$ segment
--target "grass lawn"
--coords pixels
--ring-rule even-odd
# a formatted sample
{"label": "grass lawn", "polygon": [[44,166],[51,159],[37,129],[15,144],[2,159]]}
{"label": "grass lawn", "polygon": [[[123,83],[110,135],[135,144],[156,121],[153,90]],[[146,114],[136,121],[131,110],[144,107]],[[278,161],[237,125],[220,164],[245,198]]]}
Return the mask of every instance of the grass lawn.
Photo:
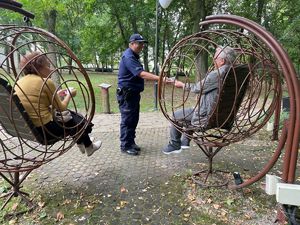
{"label": "grass lawn", "polygon": [[[94,73],[89,72],[89,77],[94,89],[95,97],[96,109],[96,113],[102,113],[103,111],[101,91],[100,84],[103,83],[111,84],[112,85],[109,89],[109,96],[110,108],[112,113],[118,113],[119,109],[118,104],[116,98],[116,91],[118,79],[118,75],[115,73]],[[150,112],[154,110],[155,106],[154,85],[154,81],[145,81],[145,90],[141,93],[141,97],[140,108],[141,112]],[[83,97],[78,94],[75,98],[76,102],[76,106],[83,109]],[[73,79],[74,77],[67,75],[63,75],[65,80]],[[78,85],[75,83],[70,83],[69,86],[74,86],[78,91]],[[172,86],[168,84],[168,91],[172,91]],[[171,97],[171,93],[166,95]],[[157,107],[159,110],[159,103]]]}
{"label": "grass lawn", "polygon": [[[100,84],[103,83],[111,84],[112,85],[109,89],[110,108],[112,113],[118,113],[119,111],[118,104],[115,96],[117,85],[117,73],[97,73],[89,72],[89,77],[93,87],[95,95],[96,113],[102,113],[103,111],[101,91]],[[146,112],[153,111],[155,106],[154,87],[154,82],[149,81],[145,81],[145,90],[141,94],[142,97],[140,102],[141,106],[141,112]],[[77,107],[83,107],[82,101],[82,97],[79,95],[75,97]],[[72,76],[64,75],[64,79],[69,80],[67,79],[72,79]],[[73,86],[77,89],[76,84],[71,84],[68,86]],[[157,107],[159,108],[159,104]]]}

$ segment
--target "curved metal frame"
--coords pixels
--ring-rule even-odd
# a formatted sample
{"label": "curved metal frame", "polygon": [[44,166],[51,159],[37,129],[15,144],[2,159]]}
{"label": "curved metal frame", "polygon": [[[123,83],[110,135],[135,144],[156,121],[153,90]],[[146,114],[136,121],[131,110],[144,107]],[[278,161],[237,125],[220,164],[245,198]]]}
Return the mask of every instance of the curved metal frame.
{"label": "curved metal frame", "polygon": [[236,25],[242,28],[249,30],[262,40],[271,50],[278,60],[283,71],[283,74],[287,83],[288,91],[290,98],[290,114],[289,121],[284,130],[280,138],[279,145],[272,158],[265,168],[256,176],[256,179],[251,179],[236,187],[239,188],[249,185],[262,178],[270,170],[277,160],[279,156],[278,154],[278,150],[283,148],[285,143],[285,148],[284,165],[282,179],[284,182],[291,183],[295,183],[295,174],[298,155],[298,151],[300,128],[300,93],[299,84],[294,67],[286,52],[275,38],[261,26],[252,21],[239,16],[227,15],[217,15],[215,16],[208,16],[205,21],[201,22],[200,25],[207,25],[219,23]]}
{"label": "curved metal frame", "polygon": [[[5,207],[12,197],[20,196],[32,209],[33,204],[27,198],[28,194],[20,190],[23,182],[31,171],[48,162],[60,156],[71,148],[87,126],[92,121],[95,111],[95,97],[92,85],[87,73],[79,60],[68,46],[61,40],[54,35],[42,29],[24,26],[24,27],[9,25],[0,25],[0,41],[9,51],[1,54],[3,58],[0,64],[0,77],[10,83],[11,89],[8,98],[10,105],[7,110],[7,116],[12,125],[12,127],[17,135],[15,137],[7,133],[0,121],[0,160],[0,174],[12,187],[11,191],[6,195],[7,199],[2,206],[1,209]],[[72,134],[72,137],[68,136],[65,128],[65,134],[59,142],[53,144],[46,141],[44,145],[24,138],[19,135],[22,128],[14,122],[17,120],[13,107],[15,107],[13,103],[14,89],[18,86],[17,82],[23,75],[21,70],[19,70],[15,64],[15,57],[23,55],[27,51],[33,51],[38,49],[50,62],[54,68],[53,73],[56,73],[62,81],[59,87],[57,87],[56,91],[63,87],[68,88],[72,82],[78,84],[77,95],[81,94],[85,105],[85,115],[83,115],[87,122],[82,128],[77,130],[76,134]],[[49,57],[50,54],[60,55],[64,64],[56,67]],[[73,78],[69,79],[65,79],[60,70],[67,69],[71,71]],[[72,103],[76,112],[78,109],[75,100],[71,99],[70,103]],[[49,51],[49,45],[55,46],[55,51]],[[45,137],[45,129],[41,135]],[[51,75],[45,80],[50,79]]]}
{"label": "curved metal frame", "polygon": [[[286,149],[284,159],[284,165],[282,178],[284,182],[293,183],[295,180],[296,163],[298,155],[298,149],[300,125],[299,121],[300,99],[299,81],[297,79],[295,71],[291,61],[286,53],[280,45],[271,34],[267,32],[264,28],[254,22],[239,16],[229,15],[207,16],[205,20],[199,24],[207,29],[211,25],[231,25],[247,31],[255,36],[258,41],[268,49],[267,53],[274,56],[280,66],[284,77],[286,81],[290,98],[290,103],[291,107],[290,114],[289,123],[285,123],[285,125],[281,135],[278,147],[270,160],[260,172],[254,177],[239,185],[230,186],[232,188],[242,188],[255,182],[262,178],[272,167],[278,159],[284,146]],[[206,33],[210,34],[219,31],[211,30],[203,30],[200,32],[184,38],[175,45],[170,52],[162,68],[161,76],[159,82],[159,90],[160,106],[165,117],[181,132],[186,132],[179,123],[170,116],[166,111],[166,103],[164,86],[165,84],[161,81],[166,74],[172,61],[177,60],[171,54],[178,54],[180,48],[186,44],[188,40],[192,40],[193,37],[198,38],[204,37]],[[212,163],[212,159],[216,153],[220,150],[220,148],[233,142],[233,139],[229,138],[226,143],[223,142],[224,138],[222,133],[220,133],[220,137],[216,137],[217,142],[208,139],[205,143],[205,136],[190,136],[198,145],[208,157],[210,163]],[[276,99],[273,99],[274,103],[269,112],[275,113],[275,129],[278,129],[279,111],[281,94],[279,94]],[[240,136],[240,140],[254,133],[261,128],[269,120],[270,116],[269,114],[265,121],[252,130]],[[183,108],[188,94],[182,97],[183,102],[181,106]],[[281,88],[279,82],[275,85],[278,89],[279,93],[281,93]],[[209,171],[212,172],[211,165],[209,165]],[[172,91],[171,99],[175,98]],[[274,130],[273,132],[273,137],[276,135]],[[239,125],[237,123],[237,129],[239,129]],[[206,47],[201,45],[202,49]],[[174,106],[172,101],[172,110]],[[215,151],[210,148],[216,148]],[[235,32],[229,30],[227,32]],[[209,38],[209,35],[205,38]],[[239,138],[235,138],[237,141]]]}
{"label": "curved metal frame", "polygon": [[23,5],[22,4],[12,0],[2,0],[0,3],[0,8],[3,8],[14,11],[18,13],[22,14],[26,17],[32,19],[34,19],[35,15],[30,12],[27,11],[23,9],[22,8]]}

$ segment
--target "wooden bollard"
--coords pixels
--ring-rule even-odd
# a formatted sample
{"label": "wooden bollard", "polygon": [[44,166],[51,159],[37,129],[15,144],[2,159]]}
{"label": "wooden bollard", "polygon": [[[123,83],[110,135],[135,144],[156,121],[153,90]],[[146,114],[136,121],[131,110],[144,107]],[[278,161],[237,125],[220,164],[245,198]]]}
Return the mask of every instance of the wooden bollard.
{"label": "wooden bollard", "polygon": [[102,83],[98,86],[101,88],[102,104],[103,108],[103,113],[111,113],[110,110],[109,93],[109,89],[111,86],[110,84]]}

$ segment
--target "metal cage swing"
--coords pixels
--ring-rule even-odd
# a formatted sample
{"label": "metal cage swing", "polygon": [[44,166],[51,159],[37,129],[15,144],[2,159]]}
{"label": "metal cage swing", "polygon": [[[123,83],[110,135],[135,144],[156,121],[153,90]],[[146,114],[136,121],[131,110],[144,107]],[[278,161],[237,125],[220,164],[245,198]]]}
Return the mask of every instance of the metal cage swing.
{"label": "metal cage swing", "polygon": [[[194,173],[192,177],[195,182],[203,186],[223,186],[228,184],[227,178],[217,178],[218,174],[212,167],[213,159],[222,148],[251,136],[263,127],[274,113],[278,115],[282,93],[282,82],[285,78],[288,84],[291,79],[296,79],[295,71],[286,71],[288,67],[294,68],[291,62],[282,48],[271,35],[260,26],[254,22],[238,16],[228,15],[208,16],[200,25],[203,29],[199,32],[186,37],[179,41],[170,51],[162,67],[159,85],[159,101],[161,109],[164,115],[176,129],[196,143],[208,159],[208,169]],[[195,82],[195,78],[200,78],[203,86],[207,80],[207,73],[213,69],[213,57],[217,46],[229,46],[234,49],[237,55],[235,61],[230,63],[230,68],[225,75],[219,77],[219,84],[218,93],[213,108],[205,118],[200,118],[194,123],[189,119],[193,113],[199,111],[201,99],[205,96],[205,92],[191,93],[189,89],[185,88],[168,87],[162,80],[166,77],[175,77],[184,82],[186,87]],[[236,186],[241,187],[252,183],[263,177],[277,160],[287,138],[285,127],[278,147],[270,161],[261,172],[244,183]],[[183,114],[183,118],[177,119],[174,115],[177,110],[190,113]],[[290,94],[296,92],[298,87],[288,86]],[[203,66],[208,63],[208,72],[203,72]],[[293,134],[295,128],[291,128],[289,136]],[[211,180],[213,174],[217,179]]]}
{"label": "metal cage swing", "polygon": [[[12,197],[19,196],[27,203],[31,205],[31,201],[27,199],[28,194],[20,190],[22,183],[30,173],[34,169],[58,157],[70,149],[76,142],[93,118],[95,110],[95,100],[93,88],[88,76],[80,61],[66,44],[54,35],[42,29],[28,26],[0,25],[0,103],[0,174],[12,187],[11,191],[7,194],[7,199],[4,203],[1,209],[5,207]],[[70,134],[69,128],[65,127],[63,121],[58,122],[64,130],[64,134],[59,136],[53,134],[53,138],[50,140],[45,137],[46,129],[42,126],[43,132],[38,132],[35,127],[15,92],[15,90],[18,86],[17,82],[24,76],[23,70],[19,67],[19,63],[22,58],[26,54],[37,50],[42,56],[46,57],[52,71],[44,81],[45,86],[48,79],[55,79],[57,84],[56,91],[75,87],[77,91],[76,97],[71,97],[68,108],[81,115],[83,119],[83,124],[79,123],[75,133]],[[28,15],[32,14],[20,9],[20,5],[10,5],[3,7]],[[38,117],[40,112],[36,111]]]}

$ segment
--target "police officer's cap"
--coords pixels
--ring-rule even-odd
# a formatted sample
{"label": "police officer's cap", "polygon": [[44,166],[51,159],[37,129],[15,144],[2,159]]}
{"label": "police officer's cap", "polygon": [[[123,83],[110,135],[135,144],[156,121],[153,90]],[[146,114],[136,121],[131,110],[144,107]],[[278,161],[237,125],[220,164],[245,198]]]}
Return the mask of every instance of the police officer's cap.
{"label": "police officer's cap", "polygon": [[134,42],[139,42],[148,43],[148,41],[147,41],[139,34],[132,34],[129,39],[129,43]]}

